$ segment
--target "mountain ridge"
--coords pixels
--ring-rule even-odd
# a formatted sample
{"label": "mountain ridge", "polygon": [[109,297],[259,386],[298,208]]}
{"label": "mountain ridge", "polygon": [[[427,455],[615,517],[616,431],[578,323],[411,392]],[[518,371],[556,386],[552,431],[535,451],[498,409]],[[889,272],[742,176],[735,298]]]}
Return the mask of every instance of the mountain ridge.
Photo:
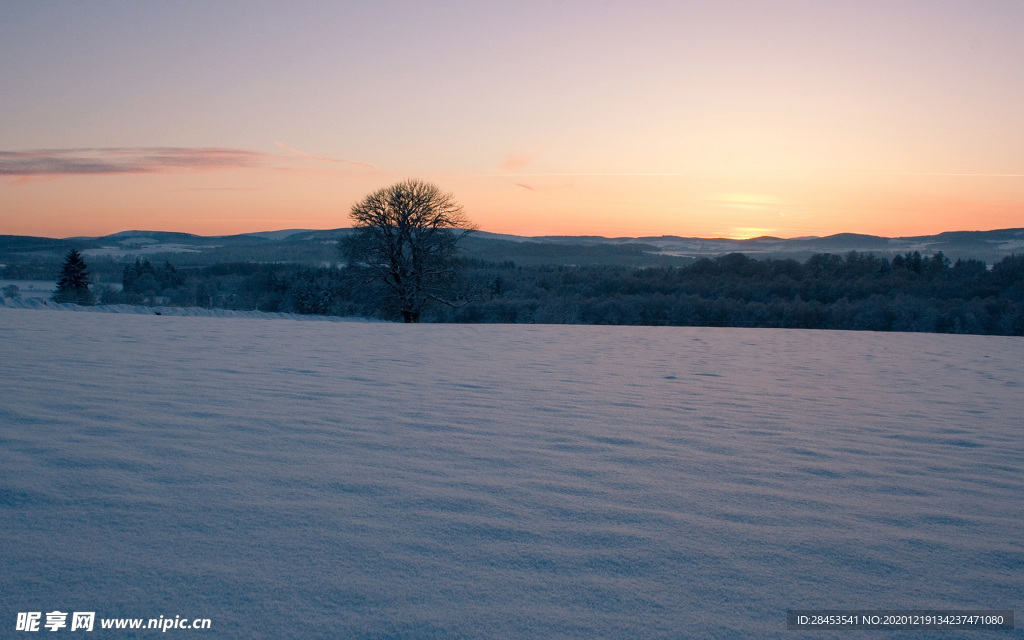
{"label": "mountain ridge", "polygon": [[[703,257],[742,253],[757,257],[789,257],[802,260],[816,253],[873,253],[884,256],[915,251],[928,255],[941,251],[951,259],[972,258],[992,263],[1010,254],[1024,253],[1024,228],[1007,228],[984,231],[957,230],[928,235],[888,237],[846,232],[829,235],[786,238],[767,236],[745,239],[688,237],[671,235],[631,237],[577,236],[525,236],[479,231],[468,236],[462,244],[464,254],[475,259],[498,262],[511,261],[521,264],[620,264],[638,266],[649,264],[681,264]],[[334,243],[352,231],[348,228],[329,229],[289,229],[206,236],[177,231],[127,230],[102,236],[59,238],[0,235],[0,263],[14,255],[38,255],[52,257],[73,247],[90,256],[106,256],[116,260],[150,257],[195,263],[244,261],[263,262],[295,261],[322,264],[338,259]]]}

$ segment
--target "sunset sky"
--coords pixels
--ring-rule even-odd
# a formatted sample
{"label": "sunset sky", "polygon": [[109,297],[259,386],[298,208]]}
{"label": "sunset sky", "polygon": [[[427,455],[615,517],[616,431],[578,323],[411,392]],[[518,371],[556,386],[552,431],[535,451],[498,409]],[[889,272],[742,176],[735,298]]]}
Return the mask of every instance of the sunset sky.
{"label": "sunset sky", "polygon": [[348,210],[364,194],[406,178],[421,178],[451,192],[481,229],[500,233],[635,236],[666,234],[709,237],[798,236],[853,232],[892,236],[930,234],[949,230],[1024,227],[1024,1],[831,1],[583,2],[260,2],[256,1],[66,2],[6,0],[0,8],[0,234],[60,236],[101,235],[128,229],[183,231],[206,235],[294,228],[348,227]]}

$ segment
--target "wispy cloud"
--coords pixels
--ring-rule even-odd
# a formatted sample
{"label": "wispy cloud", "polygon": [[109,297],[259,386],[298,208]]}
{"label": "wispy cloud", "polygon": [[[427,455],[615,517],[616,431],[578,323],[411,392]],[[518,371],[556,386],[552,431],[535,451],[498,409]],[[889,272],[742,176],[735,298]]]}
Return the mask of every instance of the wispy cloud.
{"label": "wispy cloud", "polygon": [[275,144],[280,148],[287,151],[301,156],[305,158],[319,161],[352,165],[366,167],[374,169],[380,169],[375,165],[368,163],[349,160],[317,156],[312,155],[302,151],[288,146],[276,140]]}
{"label": "wispy cloud", "polygon": [[261,190],[260,188],[248,187],[202,187],[198,188],[179,189],[175,191],[257,191]]}
{"label": "wispy cloud", "polygon": [[574,185],[571,181],[564,181],[557,183],[552,183],[548,181],[542,184],[522,182],[512,182],[515,186],[534,192],[545,192],[557,190],[572,189]]}
{"label": "wispy cloud", "polygon": [[223,148],[195,148],[151,147],[147,148],[84,148],[17,151],[0,151],[0,175],[26,177],[39,176],[127,174],[137,174],[236,168],[249,168],[262,165],[267,158],[266,154],[244,150]]}
{"label": "wispy cloud", "polygon": [[885,174],[888,175],[917,176],[961,177],[1024,177],[1024,173],[954,173],[932,172],[912,172],[906,173]]}
{"label": "wispy cloud", "polygon": [[504,170],[511,171],[518,171],[531,163],[534,159],[533,154],[517,153],[507,155],[500,164],[499,167]]}
{"label": "wispy cloud", "polygon": [[517,172],[515,173],[490,173],[466,174],[466,177],[584,177],[688,177],[693,174],[681,173],[653,172],[557,172],[535,173]]}

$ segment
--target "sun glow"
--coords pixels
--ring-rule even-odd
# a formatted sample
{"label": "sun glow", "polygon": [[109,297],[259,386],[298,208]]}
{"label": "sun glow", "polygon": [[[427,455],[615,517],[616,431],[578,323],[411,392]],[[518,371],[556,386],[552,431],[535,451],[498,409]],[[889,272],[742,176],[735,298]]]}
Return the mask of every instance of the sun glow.
{"label": "sun glow", "polygon": [[733,239],[747,239],[773,235],[776,230],[772,228],[750,227],[736,227],[738,228],[733,228],[724,236]]}

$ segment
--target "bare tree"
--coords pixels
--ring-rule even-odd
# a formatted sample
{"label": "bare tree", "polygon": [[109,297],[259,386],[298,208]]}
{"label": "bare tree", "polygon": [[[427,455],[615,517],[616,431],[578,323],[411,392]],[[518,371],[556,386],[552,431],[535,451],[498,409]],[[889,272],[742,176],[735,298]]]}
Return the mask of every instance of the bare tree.
{"label": "bare tree", "polygon": [[407,180],[375,192],[353,206],[350,214],[355,228],[353,233],[339,242],[339,247],[351,268],[364,271],[368,281],[375,280],[382,283],[394,298],[404,322],[419,322],[424,307],[431,301],[456,306],[452,289],[458,266],[457,242],[475,229],[451,194],[443,193],[435,185],[415,180]]}

